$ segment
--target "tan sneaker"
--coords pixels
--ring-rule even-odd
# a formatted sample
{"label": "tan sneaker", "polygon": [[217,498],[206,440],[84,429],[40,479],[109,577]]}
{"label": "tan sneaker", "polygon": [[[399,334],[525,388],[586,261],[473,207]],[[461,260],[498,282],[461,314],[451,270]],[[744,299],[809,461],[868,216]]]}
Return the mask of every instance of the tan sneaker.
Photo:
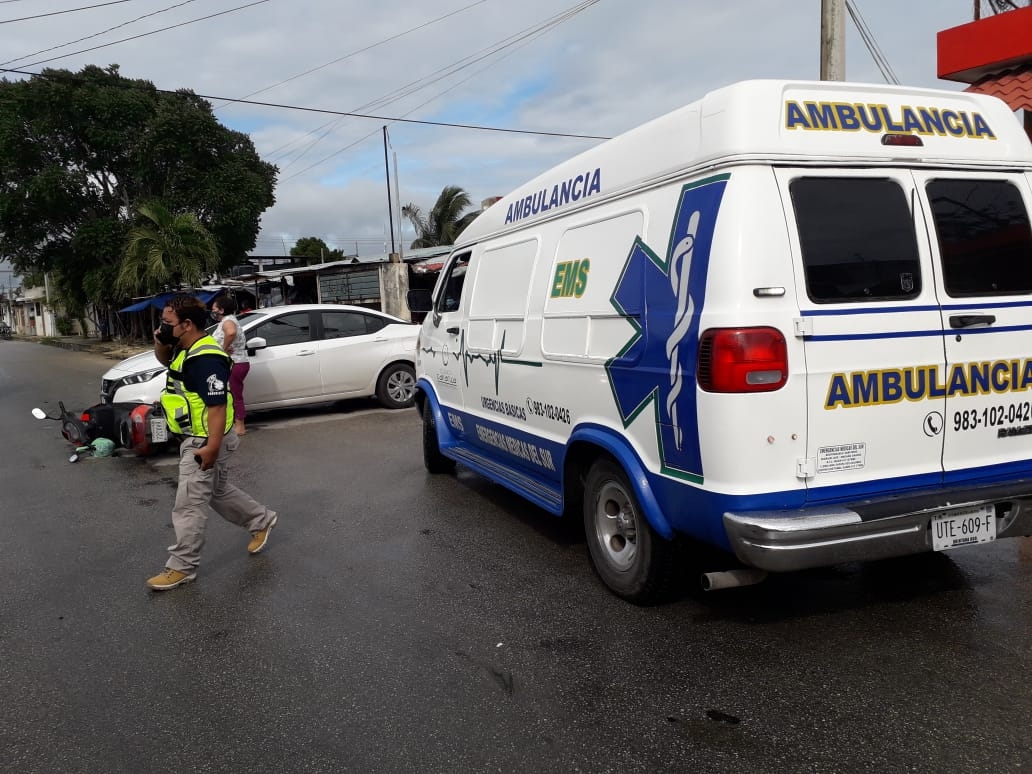
{"label": "tan sneaker", "polygon": [[265,528],[252,533],[252,538],[247,547],[248,552],[253,555],[262,551],[265,547],[268,541],[269,536],[273,528],[277,522],[277,515],[273,514],[272,518]]}
{"label": "tan sneaker", "polygon": [[193,573],[187,573],[167,567],[164,571],[146,581],[147,585],[153,590],[158,591],[170,590],[194,580],[197,574]]}

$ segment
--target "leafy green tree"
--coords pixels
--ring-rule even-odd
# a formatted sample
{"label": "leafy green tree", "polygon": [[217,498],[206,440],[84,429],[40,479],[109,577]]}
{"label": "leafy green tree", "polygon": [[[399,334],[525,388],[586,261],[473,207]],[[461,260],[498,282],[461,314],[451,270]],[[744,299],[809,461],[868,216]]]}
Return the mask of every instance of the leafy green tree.
{"label": "leafy green tree", "polygon": [[130,230],[115,284],[118,292],[127,296],[155,294],[167,286],[174,288],[180,285],[196,286],[201,284],[204,277],[214,272],[219,264],[218,249],[214,238],[193,213],[172,214],[161,202],[151,202],[139,208],[141,223]]}
{"label": "leafy green tree", "polygon": [[414,226],[418,237],[410,244],[413,249],[454,244],[456,237],[479,215],[476,211],[463,214],[471,205],[470,196],[459,186],[445,186],[428,215],[424,215],[419,207],[411,203],[402,207],[402,213]]}
{"label": "leafy green tree", "polygon": [[330,249],[323,239],[316,237],[303,237],[298,240],[290,250],[290,256],[306,258],[305,265],[345,259],[345,253],[339,249]]}
{"label": "leafy green tree", "polygon": [[123,78],[116,67],[87,66],[77,73],[49,69],[25,81],[0,80],[0,255],[9,256],[17,272],[48,276],[67,304],[80,307],[88,302],[108,306],[120,301],[113,278],[118,275],[124,245],[141,206],[159,199],[173,213],[193,213],[215,241],[220,271],[240,263],[254,246],[262,212],[272,205],[277,168],[261,160],[248,136],[219,124],[208,102],[189,91],[159,92],[150,81]]}

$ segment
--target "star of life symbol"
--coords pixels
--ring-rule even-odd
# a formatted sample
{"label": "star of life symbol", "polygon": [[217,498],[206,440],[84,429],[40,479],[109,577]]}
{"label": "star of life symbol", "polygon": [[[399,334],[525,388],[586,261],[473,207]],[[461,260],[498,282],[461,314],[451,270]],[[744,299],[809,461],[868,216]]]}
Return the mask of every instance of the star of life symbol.
{"label": "star of life symbol", "polygon": [[683,388],[683,369],[678,353],[688,333],[694,308],[688,288],[691,260],[700,214],[697,210],[690,216],[687,235],[680,241],[674,251],[669,268],[669,274],[671,289],[675,296],[677,304],[674,329],[666,341],[666,353],[670,366],[670,388],[665,403],[673,427],[676,449],[681,450],[683,441],[683,431],[678,422],[678,413],[677,400]]}
{"label": "star of life symbol", "polygon": [[660,256],[639,238],[635,240],[611,298],[612,305],[635,329],[619,353],[605,365],[615,400],[625,426],[629,426],[649,405],[653,406],[660,452],[665,472],[700,479],[703,474],[697,429],[698,413],[695,385],[700,315],[704,302],[715,220],[729,176],[725,174],[685,186],[681,193],[665,255]]}
{"label": "star of life symbol", "polygon": [[225,391],[225,383],[214,374],[207,376],[207,386],[210,394],[217,394]]}

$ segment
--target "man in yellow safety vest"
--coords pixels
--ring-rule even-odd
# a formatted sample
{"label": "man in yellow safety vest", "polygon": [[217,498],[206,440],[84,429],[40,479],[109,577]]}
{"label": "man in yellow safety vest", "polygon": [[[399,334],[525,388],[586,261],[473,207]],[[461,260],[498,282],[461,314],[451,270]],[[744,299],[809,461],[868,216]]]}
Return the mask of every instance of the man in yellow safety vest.
{"label": "man in yellow safety vest", "polygon": [[241,443],[233,428],[233,405],[228,389],[231,360],[205,329],[207,309],[200,300],[187,294],[176,294],[166,304],[162,313],[161,327],[154,333],[154,355],[169,369],[161,403],[170,431],[181,438],[178,487],[172,517],[176,538],[164,571],[147,580],[147,585],[156,592],[172,589],[195,579],[209,507],[229,522],[245,528],[253,535],[247,549],[251,555],[263,551],[278,515],[228,482],[228,460]]}

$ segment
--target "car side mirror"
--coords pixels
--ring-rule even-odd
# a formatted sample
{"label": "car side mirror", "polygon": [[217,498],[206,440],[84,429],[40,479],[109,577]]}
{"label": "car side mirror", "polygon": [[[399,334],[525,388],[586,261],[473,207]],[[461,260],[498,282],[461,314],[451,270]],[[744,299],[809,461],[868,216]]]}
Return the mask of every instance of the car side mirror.
{"label": "car side mirror", "polygon": [[415,313],[426,313],[432,310],[432,291],[423,289],[408,290],[407,301],[410,312]]}
{"label": "car side mirror", "polygon": [[257,350],[267,348],[267,343],[265,339],[261,337],[254,337],[247,340],[246,345],[247,352],[249,356],[253,356]]}

